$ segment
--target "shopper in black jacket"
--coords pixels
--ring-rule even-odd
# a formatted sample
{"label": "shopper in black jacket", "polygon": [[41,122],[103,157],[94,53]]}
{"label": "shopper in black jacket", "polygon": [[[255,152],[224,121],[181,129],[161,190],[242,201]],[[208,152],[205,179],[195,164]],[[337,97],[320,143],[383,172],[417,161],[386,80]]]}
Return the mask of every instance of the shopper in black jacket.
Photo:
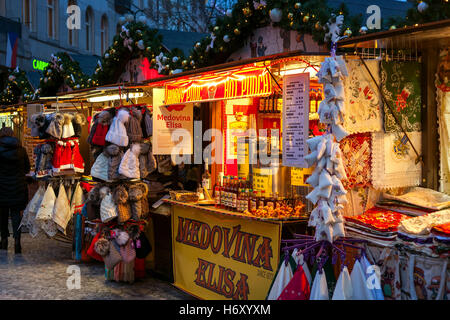
{"label": "shopper in black jacket", "polygon": [[25,149],[20,144],[18,139],[13,136],[14,134],[12,128],[5,127],[0,130],[0,222],[1,244],[1,249],[7,250],[9,233],[8,230],[8,216],[11,215],[13,230],[13,236],[15,240],[15,253],[21,253],[20,234],[19,226],[21,219],[20,212],[25,209],[28,201],[28,190],[25,176],[30,170],[30,163]]}

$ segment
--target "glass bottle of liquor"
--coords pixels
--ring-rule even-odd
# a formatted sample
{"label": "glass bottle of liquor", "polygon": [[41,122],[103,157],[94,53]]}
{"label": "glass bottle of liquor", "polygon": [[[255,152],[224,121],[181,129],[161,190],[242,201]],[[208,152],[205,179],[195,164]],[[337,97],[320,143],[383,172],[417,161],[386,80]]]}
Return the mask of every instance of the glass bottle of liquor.
{"label": "glass bottle of liquor", "polygon": [[263,189],[260,193],[260,195],[258,199],[258,208],[263,208],[265,205],[265,192]]}
{"label": "glass bottle of liquor", "polygon": [[253,210],[257,210],[258,206],[257,200],[258,201],[257,193],[256,189],[254,192],[252,189],[251,195],[249,201],[249,211],[252,212]]}
{"label": "glass bottle of liquor", "polygon": [[224,176],[223,185],[221,193],[221,204],[222,208],[227,209],[228,209],[228,199],[229,181],[228,176]]}
{"label": "glass bottle of liquor", "polygon": [[205,170],[202,176],[202,187],[210,192],[211,188],[211,176],[209,172],[208,163],[208,159],[205,159]]}
{"label": "glass bottle of liquor", "polygon": [[220,181],[220,175],[218,175],[216,181],[214,188],[214,192],[215,206],[216,208],[220,208],[221,206],[221,193],[222,187]]}
{"label": "glass bottle of liquor", "polygon": [[248,212],[249,210],[249,206],[250,190],[248,189],[244,189],[244,198],[242,206],[243,204],[243,212]]}
{"label": "glass bottle of liquor", "polygon": [[270,207],[275,208],[275,205],[274,198],[273,198],[271,193],[269,193],[267,198],[266,201],[266,206]]}

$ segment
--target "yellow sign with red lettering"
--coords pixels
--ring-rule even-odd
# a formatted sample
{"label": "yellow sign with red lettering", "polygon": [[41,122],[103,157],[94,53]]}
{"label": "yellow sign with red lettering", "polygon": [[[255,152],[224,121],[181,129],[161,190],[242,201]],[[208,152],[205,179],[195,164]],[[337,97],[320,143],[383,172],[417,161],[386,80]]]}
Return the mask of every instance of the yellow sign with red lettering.
{"label": "yellow sign with red lettering", "polygon": [[174,269],[174,285],[195,296],[203,299],[214,300],[232,299],[237,300],[261,300],[265,299],[275,274],[278,265],[281,233],[281,224],[240,218],[177,205],[173,205],[172,220],[172,238]]}

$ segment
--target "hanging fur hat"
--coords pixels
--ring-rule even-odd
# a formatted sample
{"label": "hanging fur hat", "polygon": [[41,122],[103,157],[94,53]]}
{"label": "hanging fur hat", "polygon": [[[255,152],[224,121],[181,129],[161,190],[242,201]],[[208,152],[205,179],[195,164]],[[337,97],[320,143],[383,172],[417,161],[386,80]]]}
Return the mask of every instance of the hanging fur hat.
{"label": "hanging fur hat", "polygon": [[40,139],[45,139],[51,136],[46,132],[49,126],[51,121],[50,118],[43,114],[38,114],[35,119],[35,124],[38,129],[39,134],[38,134]]}
{"label": "hanging fur hat", "polygon": [[142,129],[141,126],[142,114],[140,110],[134,107],[132,108],[131,109],[131,116],[129,120],[127,128],[127,132],[130,143],[138,142],[142,141],[143,137]]}
{"label": "hanging fur hat", "polygon": [[47,133],[56,138],[59,139],[62,137],[63,131],[64,120],[64,115],[60,113],[55,113],[46,131]]}
{"label": "hanging fur hat", "polygon": [[88,199],[86,203],[86,209],[89,222],[97,219],[100,219],[100,200],[101,202],[99,191],[101,187],[102,186],[98,185],[92,188],[88,194]]}
{"label": "hanging fur hat", "polygon": [[149,212],[148,192],[150,190],[149,189],[146,183],[142,182],[141,182],[137,184],[141,189],[143,193],[143,195],[141,201],[141,212],[140,219],[144,219],[148,216]]}
{"label": "hanging fur hat", "polygon": [[107,239],[103,238],[101,238],[95,243],[94,248],[94,249],[100,256],[104,257],[108,255],[109,253],[110,243]]}
{"label": "hanging fur hat", "polygon": [[105,140],[120,146],[125,147],[129,145],[129,139],[127,134],[127,130],[125,124],[129,122],[130,116],[129,111],[123,108],[118,111],[116,116],[115,116],[111,125],[106,135]]}
{"label": "hanging fur hat", "polygon": [[129,199],[131,207],[131,215],[133,220],[139,221],[141,216],[142,216],[142,203],[141,201],[144,195],[144,193],[141,187],[137,185],[133,185],[131,186],[130,186],[128,194],[129,194]]}
{"label": "hanging fur hat", "polygon": [[124,246],[128,241],[130,238],[127,232],[116,229],[114,231],[115,235],[116,233],[115,239],[116,243],[120,246]]}
{"label": "hanging fur hat", "polygon": [[143,179],[150,173],[148,169],[148,154],[150,150],[150,145],[147,143],[141,143],[140,146],[139,162],[140,178]]}
{"label": "hanging fur hat", "polygon": [[64,121],[62,135],[61,137],[63,138],[67,138],[71,137],[75,135],[75,133],[72,122],[73,118],[73,115],[66,113],[64,115]]}
{"label": "hanging fur hat", "polygon": [[115,144],[111,144],[104,149],[104,151],[108,158],[108,179],[112,181],[115,180],[119,179],[122,177],[119,173],[119,167],[124,154],[121,148]]}
{"label": "hanging fur hat", "polygon": [[119,223],[123,223],[127,221],[131,218],[131,210],[130,205],[128,202],[128,193],[125,187],[121,185],[120,185],[115,188],[113,196],[114,201],[117,206],[118,210],[118,221]]}
{"label": "hanging fur hat", "polygon": [[140,148],[140,144],[134,143],[127,151],[124,155],[121,161],[119,168],[119,173],[124,176],[128,178],[135,179],[140,179],[139,160]]}
{"label": "hanging fur hat", "polygon": [[153,134],[153,120],[152,116],[150,112],[146,107],[145,110],[144,114],[142,118],[141,124],[144,137],[145,138],[151,137]]}
{"label": "hanging fur hat", "polygon": [[83,127],[86,123],[86,118],[83,113],[76,113],[73,118],[72,121],[72,123],[74,131],[74,136],[79,137],[81,137],[82,131],[82,125]]}

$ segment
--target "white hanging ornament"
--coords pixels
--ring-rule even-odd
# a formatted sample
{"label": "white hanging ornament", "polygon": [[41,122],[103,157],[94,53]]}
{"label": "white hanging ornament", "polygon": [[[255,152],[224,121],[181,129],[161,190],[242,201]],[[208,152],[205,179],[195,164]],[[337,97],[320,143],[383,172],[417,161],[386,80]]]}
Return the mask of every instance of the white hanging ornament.
{"label": "white hanging ornament", "polygon": [[232,9],[228,9],[226,12],[226,14],[228,17],[232,17]]}
{"label": "white hanging ornament", "polygon": [[422,1],[418,4],[417,9],[420,13],[422,13],[428,9],[428,4],[426,2]]}
{"label": "white hanging ornament", "polygon": [[275,9],[270,10],[269,14],[272,21],[272,22],[277,23],[281,21],[282,17],[282,10],[278,8],[273,8]]}
{"label": "white hanging ornament", "polygon": [[120,16],[122,17],[119,17],[118,22],[121,26],[122,25],[126,23],[126,18],[124,16]]}
{"label": "white hanging ornament", "polygon": [[131,14],[126,14],[125,16],[125,20],[128,22],[132,22],[134,20],[134,16]]}
{"label": "white hanging ornament", "polygon": [[105,59],[109,59],[110,56],[109,53],[106,53],[105,55]]}
{"label": "white hanging ornament", "polygon": [[223,41],[227,43],[230,42],[230,37],[227,35],[226,34],[223,38]]}
{"label": "white hanging ornament", "polygon": [[172,62],[175,63],[180,59],[176,56],[172,58]]}
{"label": "white hanging ornament", "polygon": [[17,78],[13,75],[10,75],[8,78],[8,80],[12,82],[13,81]]}
{"label": "white hanging ornament", "polygon": [[142,39],[137,42],[137,46],[140,50],[144,50],[145,48],[144,42]]}
{"label": "white hanging ornament", "polygon": [[359,32],[361,35],[365,35],[368,31],[368,28],[366,26],[362,26],[359,31]]}
{"label": "white hanging ornament", "polygon": [[140,15],[137,20],[139,22],[143,24],[146,24],[147,23],[147,19],[144,15]]}

